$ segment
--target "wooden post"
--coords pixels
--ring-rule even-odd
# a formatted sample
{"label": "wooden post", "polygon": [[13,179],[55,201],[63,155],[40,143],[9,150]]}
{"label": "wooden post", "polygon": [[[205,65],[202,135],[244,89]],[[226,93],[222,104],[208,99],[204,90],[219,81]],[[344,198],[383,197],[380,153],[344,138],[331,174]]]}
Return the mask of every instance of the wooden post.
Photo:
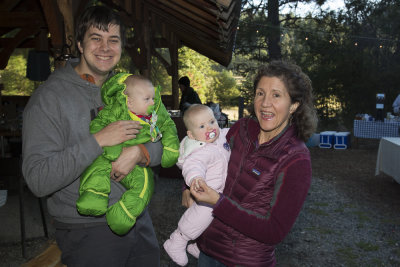
{"label": "wooden post", "polygon": [[175,34],[174,33],[170,33],[170,41],[171,47],[170,45],[169,49],[171,60],[171,66],[172,70],[171,74],[172,78],[172,87],[173,105],[173,109],[177,110],[179,107],[179,95],[178,78],[179,80],[178,73],[178,46]]}

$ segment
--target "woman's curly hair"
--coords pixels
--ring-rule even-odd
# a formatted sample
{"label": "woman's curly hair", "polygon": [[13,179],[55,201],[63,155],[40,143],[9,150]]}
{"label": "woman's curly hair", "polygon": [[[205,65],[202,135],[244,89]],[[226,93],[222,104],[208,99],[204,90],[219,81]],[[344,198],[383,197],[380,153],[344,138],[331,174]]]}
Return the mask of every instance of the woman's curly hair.
{"label": "woman's curly hair", "polygon": [[255,91],[262,77],[277,77],[283,82],[290,96],[292,103],[298,102],[299,106],[292,115],[291,122],[296,125],[298,132],[298,137],[306,142],[315,131],[317,126],[317,121],[318,121],[315,108],[313,102],[313,92],[311,80],[309,78],[302,70],[299,66],[289,62],[280,60],[273,60],[268,65],[264,65],[259,68],[254,79],[253,90]]}

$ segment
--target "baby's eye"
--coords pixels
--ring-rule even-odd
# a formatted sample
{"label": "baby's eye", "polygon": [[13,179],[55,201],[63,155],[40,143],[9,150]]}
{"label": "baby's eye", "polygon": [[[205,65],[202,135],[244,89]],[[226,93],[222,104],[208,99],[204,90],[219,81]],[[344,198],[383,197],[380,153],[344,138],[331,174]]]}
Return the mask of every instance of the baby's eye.
{"label": "baby's eye", "polygon": [[215,122],[215,120],[213,120],[212,119],[211,124],[214,124]]}
{"label": "baby's eye", "polygon": [[204,129],[204,125],[200,125],[201,130],[203,127]]}

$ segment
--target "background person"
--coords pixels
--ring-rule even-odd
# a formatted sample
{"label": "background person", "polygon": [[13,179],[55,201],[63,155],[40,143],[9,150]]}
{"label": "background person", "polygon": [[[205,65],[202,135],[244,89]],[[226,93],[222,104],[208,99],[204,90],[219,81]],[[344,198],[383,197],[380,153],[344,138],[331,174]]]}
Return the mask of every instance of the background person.
{"label": "background person", "polygon": [[198,190],[191,186],[190,191],[197,201],[212,205],[214,218],[211,224],[199,238],[197,243],[201,251],[197,266],[275,266],[276,262],[274,251],[274,246],[282,241],[292,227],[304,203],[311,181],[311,161],[309,152],[304,143],[313,133],[317,123],[316,114],[313,104],[311,82],[298,66],[280,61],[274,61],[267,65],[260,67],[254,79],[254,114],[249,118],[244,118],[235,123],[228,133],[227,138],[232,150],[228,168],[228,173],[223,194],[219,193],[200,180]]}
{"label": "background person", "polygon": [[[159,266],[160,254],[158,243],[147,208],[138,218],[134,228],[126,235],[122,237],[114,234],[107,225],[105,216],[97,217],[82,216],[77,212],[76,204],[79,194],[79,179],[82,172],[99,156],[103,153],[103,147],[116,145],[135,138],[141,128],[137,121],[115,121],[94,135],[89,132],[89,125],[103,105],[99,88],[112,74],[112,70],[120,60],[124,39],[124,26],[118,16],[112,9],[102,6],[92,6],[85,10],[76,23],[76,40],[81,59],[77,62],[68,60],[65,67],[55,70],[50,76],[47,81],[37,88],[31,97],[24,111],[22,136],[23,142],[23,174],[30,189],[38,197],[49,196],[47,202],[48,210],[53,219],[56,230],[56,241],[62,253],[61,262],[69,267],[78,266]],[[116,203],[125,191],[125,187],[119,183],[137,164],[146,164],[147,160],[145,153],[149,153],[151,163],[157,166],[160,162],[161,152],[161,143],[146,143],[147,152],[138,146],[126,147],[116,161],[112,163],[110,204]]]}
{"label": "background person", "polygon": [[196,91],[191,87],[190,86],[190,81],[188,77],[187,76],[183,76],[178,80],[178,84],[181,91],[182,93],[179,108],[182,114],[184,113],[184,112],[190,105],[195,104],[202,104],[200,99]]}
{"label": "background person", "polygon": [[400,93],[396,98],[392,105],[393,109],[393,113],[396,115],[399,115],[400,113]]}
{"label": "background person", "polygon": [[[230,153],[230,150],[225,138],[228,128],[220,129],[217,121],[212,110],[205,105],[197,104],[192,104],[186,111],[183,118],[187,131],[187,135],[181,142],[179,159],[177,164],[182,170],[182,174],[188,187],[196,186],[197,179],[202,179],[211,187],[218,192],[222,192],[224,187]],[[189,240],[195,240],[208,226],[212,220],[212,208],[204,205],[194,203],[185,211],[178,224],[178,228],[173,232],[168,240],[164,244],[164,248],[173,261],[182,266],[186,265],[188,261],[186,250],[195,257],[198,258],[200,252],[195,243],[187,245]]]}
{"label": "background person", "polygon": [[155,89],[150,80],[142,76],[125,73],[118,73],[104,83],[101,90],[105,106],[90,124],[90,130],[92,134],[96,133],[112,122],[120,120],[131,120],[138,121],[143,127],[136,137],[114,146],[105,147],[103,154],[94,161],[83,173],[80,180],[80,196],[77,201],[77,208],[80,214],[94,216],[106,214],[107,223],[114,232],[120,235],[126,234],[134,225],[138,216],[142,213],[149,203],[154,190],[154,180],[151,168],[137,165],[120,183],[127,189],[119,201],[110,206],[109,205],[111,163],[117,159],[121,153],[123,148],[148,142],[156,142],[161,139],[163,150],[161,166],[167,168],[173,166],[177,161],[179,154],[179,141],[175,124],[161,101],[160,86]]}

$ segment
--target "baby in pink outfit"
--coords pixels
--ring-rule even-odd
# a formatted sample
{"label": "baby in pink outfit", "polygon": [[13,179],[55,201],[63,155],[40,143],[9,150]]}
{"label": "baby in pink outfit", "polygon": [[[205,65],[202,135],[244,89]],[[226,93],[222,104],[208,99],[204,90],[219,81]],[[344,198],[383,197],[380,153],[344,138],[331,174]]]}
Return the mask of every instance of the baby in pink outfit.
{"label": "baby in pink outfit", "polygon": [[[229,129],[228,128],[220,129],[211,109],[205,105],[193,104],[185,111],[183,119],[187,130],[187,136],[180,142],[180,155],[178,161],[177,166],[182,169],[182,174],[188,186],[196,186],[198,179],[204,179],[208,185],[217,191],[222,193],[224,188],[230,154],[230,147],[226,140],[226,135]],[[185,211],[178,224],[178,228],[173,232],[168,240],[163,244],[164,248],[173,261],[179,265],[184,266],[188,263],[188,259],[186,250],[195,257],[198,258],[200,252],[195,243],[188,245],[188,241],[197,239],[209,225],[213,219],[211,207],[195,202]]]}

